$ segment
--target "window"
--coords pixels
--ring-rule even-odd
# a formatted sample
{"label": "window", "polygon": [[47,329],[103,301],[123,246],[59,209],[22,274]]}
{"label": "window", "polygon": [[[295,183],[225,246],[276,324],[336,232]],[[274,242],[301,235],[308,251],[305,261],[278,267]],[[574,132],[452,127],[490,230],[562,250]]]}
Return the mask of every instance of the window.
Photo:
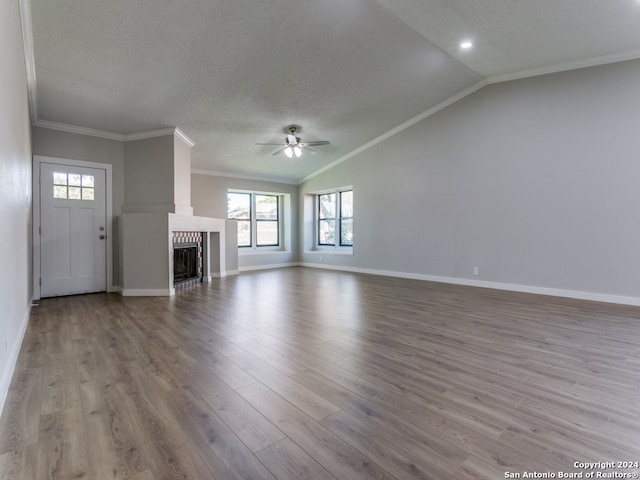
{"label": "window", "polygon": [[256,246],[279,246],[279,224],[278,220],[279,214],[279,198],[275,195],[269,195],[255,194],[256,230]]}
{"label": "window", "polygon": [[238,236],[238,247],[275,247],[280,246],[280,196],[271,194],[236,192],[228,192],[228,218],[237,220]]}
{"label": "window", "polygon": [[353,246],[353,190],[321,194],[317,196],[318,202],[318,237],[317,241],[319,246],[336,246],[336,241],[338,241],[337,245],[349,247]]}
{"label": "window", "polygon": [[94,200],[94,175],[77,174],[73,173],[53,172],[53,197],[57,199],[86,200]]}
{"label": "window", "polygon": [[239,247],[250,247],[251,245],[252,232],[251,225],[251,194],[247,193],[230,193],[228,195],[228,219],[237,219],[237,239]]}

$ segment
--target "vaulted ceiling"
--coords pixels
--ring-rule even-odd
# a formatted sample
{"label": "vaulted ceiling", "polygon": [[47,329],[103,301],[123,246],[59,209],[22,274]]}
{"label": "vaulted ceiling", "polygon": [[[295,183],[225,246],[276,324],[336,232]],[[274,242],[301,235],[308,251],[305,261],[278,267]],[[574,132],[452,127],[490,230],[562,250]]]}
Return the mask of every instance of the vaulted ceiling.
{"label": "vaulted ceiling", "polygon": [[[116,138],[176,126],[196,143],[192,151],[193,168],[226,175],[271,179],[292,184],[366,146],[412,120],[490,82],[640,57],[640,0],[318,0],[191,0],[187,2],[160,0],[22,0],[34,124]],[[329,140],[332,144],[315,148],[318,153],[290,160],[282,154],[272,155],[277,147],[255,146],[255,142],[282,142],[289,124],[299,125],[302,141]],[[463,51],[459,45],[467,39],[474,47]]]}

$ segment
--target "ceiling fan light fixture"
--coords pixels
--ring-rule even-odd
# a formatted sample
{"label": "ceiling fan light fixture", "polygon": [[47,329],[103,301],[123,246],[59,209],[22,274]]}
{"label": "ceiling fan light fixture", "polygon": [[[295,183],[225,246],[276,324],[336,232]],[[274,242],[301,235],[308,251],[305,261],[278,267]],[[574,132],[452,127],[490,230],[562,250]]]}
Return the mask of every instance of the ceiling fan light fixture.
{"label": "ceiling fan light fixture", "polygon": [[286,147],[284,150],[285,155],[289,158],[292,158],[293,156],[294,150],[290,147]]}
{"label": "ceiling fan light fixture", "polygon": [[293,149],[293,151],[296,157],[300,157],[302,154],[302,150],[299,146],[295,146]]}

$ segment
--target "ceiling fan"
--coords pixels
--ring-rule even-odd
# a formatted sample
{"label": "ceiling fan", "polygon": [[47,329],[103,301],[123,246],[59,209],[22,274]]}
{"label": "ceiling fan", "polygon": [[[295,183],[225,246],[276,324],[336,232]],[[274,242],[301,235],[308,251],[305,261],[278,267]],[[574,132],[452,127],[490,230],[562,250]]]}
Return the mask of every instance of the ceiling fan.
{"label": "ceiling fan", "polygon": [[298,157],[302,156],[303,150],[308,150],[313,153],[318,153],[310,147],[330,144],[330,142],[325,140],[326,141],[301,142],[301,138],[296,136],[296,133],[299,127],[292,125],[287,128],[288,132],[283,143],[255,143],[255,145],[277,145],[282,147],[271,155],[276,155],[283,151],[288,158]]}

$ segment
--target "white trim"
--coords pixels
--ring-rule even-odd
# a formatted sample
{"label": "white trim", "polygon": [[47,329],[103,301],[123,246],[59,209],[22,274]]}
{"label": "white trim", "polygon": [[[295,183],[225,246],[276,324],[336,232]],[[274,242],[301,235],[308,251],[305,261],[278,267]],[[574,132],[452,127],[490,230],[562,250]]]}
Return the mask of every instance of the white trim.
{"label": "white trim", "polygon": [[169,289],[122,289],[121,295],[124,296],[175,296],[175,291],[174,287]]}
{"label": "white trim", "polygon": [[19,0],[19,7],[23,45],[27,84],[29,103],[29,107],[32,120],[38,118],[37,84],[36,80],[35,61],[33,41],[33,32],[31,10],[30,0]]}
{"label": "white trim", "polygon": [[353,246],[335,246],[337,247],[321,245],[320,246],[316,246],[314,250],[309,250],[302,252],[305,254],[324,256],[354,256],[353,250]]}
{"label": "white trim", "polygon": [[61,131],[65,132],[78,134],[120,141],[124,141],[124,136],[121,134],[99,130],[67,124],[34,118],[32,121],[33,126]]}
{"label": "white trim", "polygon": [[635,297],[580,291],[535,286],[478,280],[401,272],[363,268],[301,262],[299,266],[367,274],[427,281],[492,289],[551,296],[634,306],[640,306],[640,297]]}
{"label": "white trim", "polygon": [[174,134],[176,128],[165,128],[148,131],[138,132],[130,134],[126,134],[122,135],[122,141],[135,141],[145,139],[158,137],[170,135]]}
{"label": "white trim", "polygon": [[230,178],[268,182],[286,185],[296,185],[296,183],[292,183],[289,181],[285,181],[281,179],[271,178],[273,177],[255,176],[247,175],[230,173],[214,171],[202,169],[198,169],[192,168],[191,171],[192,174],[205,175],[209,176]]}
{"label": "white trim", "polygon": [[291,262],[287,263],[283,263],[263,265],[239,267],[238,272],[243,272],[263,270],[293,267],[298,266],[298,262]]}
{"label": "white trim", "polygon": [[19,355],[29,321],[32,306],[29,306],[24,316],[15,342],[14,343],[0,382],[0,416],[2,413],[4,408],[8,393]]}
{"label": "white trim", "polygon": [[166,128],[122,135],[122,141],[126,142],[169,135],[174,135],[181,139],[185,143],[190,147],[192,147],[196,144],[177,127],[170,127]]}
{"label": "white trim", "polygon": [[41,290],[40,286],[41,266],[40,236],[39,231],[40,225],[40,163],[47,163],[105,170],[106,194],[106,230],[107,234],[106,241],[106,292],[114,291],[113,262],[114,229],[113,218],[113,190],[112,165],[102,163],[53,157],[34,155],[33,160],[32,186],[33,192],[32,211],[33,209],[32,226],[33,278],[33,299],[40,299]]}
{"label": "white trim", "polygon": [[607,55],[583,60],[574,61],[556,65],[542,67],[511,73],[492,76],[488,77],[488,83],[492,84],[514,80],[555,73],[583,68],[593,67],[613,63],[631,60],[640,58],[640,51],[633,51],[624,53]]}
{"label": "white trim", "polygon": [[293,251],[289,250],[285,250],[280,247],[263,246],[259,247],[238,247],[238,257],[247,257],[265,255],[271,255],[284,254],[291,255]]}
{"label": "white trim", "polygon": [[186,144],[191,148],[195,146],[195,142],[191,139],[181,130],[177,127],[176,126],[173,134],[179,138]]}
{"label": "white trim", "polygon": [[232,276],[237,275],[239,274],[239,270],[229,270],[227,271],[226,272],[226,276]]}
{"label": "white trim", "polygon": [[226,272],[214,272],[209,275],[210,276],[203,277],[203,283],[206,282],[206,283],[211,282],[212,279],[215,278],[222,278],[228,275],[227,274]]}
{"label": "white trim", "polygon": [[32,125],[38,127],[45,128],[78,134],[125,142],[170,135],[175,135],[191,148],[196,144],[178,127],[171,127],[128,134],[123,134],[62,123],[39,119],[32,114]]}
{"label": "white trim", "polygon": [[414,117],[359,147],[327,165],[319,169],[297,182],[298,186],[299,185],[324,172],[334,167],[376,145],[421,121],[443,109],[455,103],[487,85],[487,80],[483,79],[464,90],[452,96],[440,103],[420,114]]}

